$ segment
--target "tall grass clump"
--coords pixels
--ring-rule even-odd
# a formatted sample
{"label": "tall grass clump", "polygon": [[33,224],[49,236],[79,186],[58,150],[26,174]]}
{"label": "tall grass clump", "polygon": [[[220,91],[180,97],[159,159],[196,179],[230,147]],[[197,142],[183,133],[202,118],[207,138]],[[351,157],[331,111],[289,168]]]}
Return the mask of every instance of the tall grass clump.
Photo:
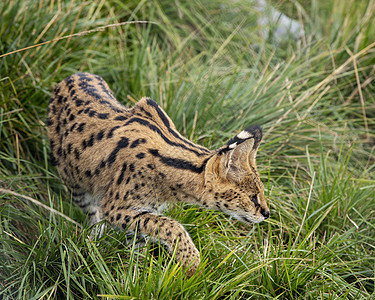
{"label": "tall grass clump", "polygon": [[[0,3],[0,298],[9,299],[264,299],[373,299],[375,295],[375,155],[375,67],[375,0],[271,1],[283,11],[300,22],[302,36],[296,40],[290,37],[276,42],[270,33],[267,39],[256,21],[259,13],[249,1],[196,0],[192,1],[57,1],[5,0]],[[202,262],[195,276],[187,278],[173,256],[157,245],[142,246],[137,240],[129,240],[124,232],[108,227],[105,235],[93,241],[88,238],[91,229],[86,224],[86,217],[72,201],[48,159],[49,150],[45,125],[47,103],[54,86],[66,76],[81,71],[96,73],[105,78],[121,103],[131,106],[143,96],[150,96],[162,106],[174,121],[179,131],[192,140],[213,149],[223,144],[235,133],[252,124],[261,124],[265,136],[256,159],[271,210],[271,219],[253,226],[245,225],[219,212],[206,211],[194,206],[180,205],[169,208],[168,215],[184,224],[201,253]]]}

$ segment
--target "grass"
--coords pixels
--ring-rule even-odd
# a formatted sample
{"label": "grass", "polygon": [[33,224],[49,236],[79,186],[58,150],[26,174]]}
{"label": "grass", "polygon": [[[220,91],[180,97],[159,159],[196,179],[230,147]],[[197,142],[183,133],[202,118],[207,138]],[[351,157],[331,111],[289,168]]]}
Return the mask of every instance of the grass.
{"label": "grass", "polygon": [[[375,166],[374,162],[375,128],[374,66],[375,58],[375,0],[354,1],[349,0],[272,2],[303,23],[304,34],[299,42],[288,38],[278,45],[271,39],[264,40],[256,22],[256,13],[248,1],[174,1],[124,1],[114,0],[93,2],[5,0],[0,5],[0,298],[13,299],[295,299],[373,299],[375,295]],[[188,279],[168,252],[157,246],[138,247],[135,241],[127,244],[125,233],[111,227],[100,240],[89,242],[85,217],[71,201],[48,157],[49,149],[44,122],[48,100],[54,85],[68,75],[80,71],[98,73],[107,80],[119,100],[129,106],[146,94],[162,105],[185,136],[212,149],[221,145],[241,129],[251,124],[262,124],[264,137],[257,159],[271,209],[271,219],[252,227],[242,224],[221,213],[184,205],[171,207],[167,214],[185,225],[201,253],[202,262],[196,275]],[[66,38],[70,35],[117,23],[140,20],[154,22],[122,25]],[[57,210],[59,214],[43,207],[40,203]]]}

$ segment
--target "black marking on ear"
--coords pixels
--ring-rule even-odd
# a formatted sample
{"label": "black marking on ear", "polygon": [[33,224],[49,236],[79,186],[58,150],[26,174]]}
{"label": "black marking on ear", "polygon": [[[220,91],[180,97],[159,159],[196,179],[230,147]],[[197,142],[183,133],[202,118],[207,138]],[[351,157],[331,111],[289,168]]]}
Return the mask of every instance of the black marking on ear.
{"label": "black marking on ear", "polygon": [[258,145],[260,142],[262,138],[262,131],[260,127],[258,126],[251,126],[253,127],[249,127],[242,131],[233,138],[227,142],[227,145],[230,146],[236,143],[238,145],[250,138],[252,138],[256,141],[254,141],[254,146]]}
{"label": "black marking on ear", "polygon": [[229,151],[233,149],[245,141],[252,138],[254,141],[253,149],[259,148],[258,147],[262,139],[262,130],[260,126],[256,125],[255,126],[251,126],[245,129],[238,134],[227,142],[226,146],[222,148],[219,152],[219,154],[221,154]]}
{"label": "black marking on ear", "polygon": [[253,148],[257,147],[261,141],[263,136],[262,130],[261,127],[256,125],[257,126],[252,126],[245,129],[245,131],[251,133],[254,139],[254,144]]}

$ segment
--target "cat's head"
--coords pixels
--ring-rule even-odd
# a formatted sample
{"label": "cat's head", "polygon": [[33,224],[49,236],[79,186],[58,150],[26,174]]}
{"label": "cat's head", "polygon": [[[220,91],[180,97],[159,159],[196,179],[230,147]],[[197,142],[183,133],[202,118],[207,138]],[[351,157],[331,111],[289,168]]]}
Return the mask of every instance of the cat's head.
{"label": "cat's head", "polygon": [[262,129],[258,126],[253,126],[242,131],[233,138],[224,146],[217,150],[216,154],[211,157],[208,161],[205,168],[205,187],[204,194],[202,198],[203,205],[207,207],[223,211],[241,221],[247,223],[257,223],[262,221],[270,216],[270,211],[267,205],[264,193],[264,187],[257,170],[256,161],[256,154],[262,138]]}

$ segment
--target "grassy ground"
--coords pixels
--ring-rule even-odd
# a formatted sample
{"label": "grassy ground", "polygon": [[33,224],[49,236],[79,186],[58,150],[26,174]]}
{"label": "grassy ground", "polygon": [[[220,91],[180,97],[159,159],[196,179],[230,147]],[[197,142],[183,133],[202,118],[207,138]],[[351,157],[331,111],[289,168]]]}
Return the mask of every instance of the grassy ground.
{"label": "grassy ground", "polygon": [[[304,34],[299,42],[288,38],[279,45],[262,38],[262,30],[256,25],[256,13],[248,1],[201,0],[187,1],[49,1],[3,0],[0,6],[0,298],[21,299],[88,299],[92,298],[131,299],[371,299],[375,297],[375,152],[375,67],[375,0],[290,1],[294,4],[272,1],[303,22]],[[69,198],[56,171],[48,161],[49,149],[44,122],[48,100],[54,85],[66,76],[80,70],[96,73],[106,78],[120,102],[129,105],[144,95],[150,96],[164,107],[184,135],[212,149],[221,145],[242,128],[251,124],[262,124],[264,137],[257,159],[271,209],[271,219],[258,225],[246,226],[223,214],[189,206],[171,207],[167,214],[185,225],[199,249],[203,258],[198,274],[188,279],[166,251],[159,247],[137,248],[135,244],[125,245],[125,233],[109,228],[107,234],[94,243],[89,241],[85,217]],[[156,22],[151,24],[128,24],[71,37],[66,36],[115,23],[140,20]],[[43,207],[40,203],[57,210],[59,214]]]}

